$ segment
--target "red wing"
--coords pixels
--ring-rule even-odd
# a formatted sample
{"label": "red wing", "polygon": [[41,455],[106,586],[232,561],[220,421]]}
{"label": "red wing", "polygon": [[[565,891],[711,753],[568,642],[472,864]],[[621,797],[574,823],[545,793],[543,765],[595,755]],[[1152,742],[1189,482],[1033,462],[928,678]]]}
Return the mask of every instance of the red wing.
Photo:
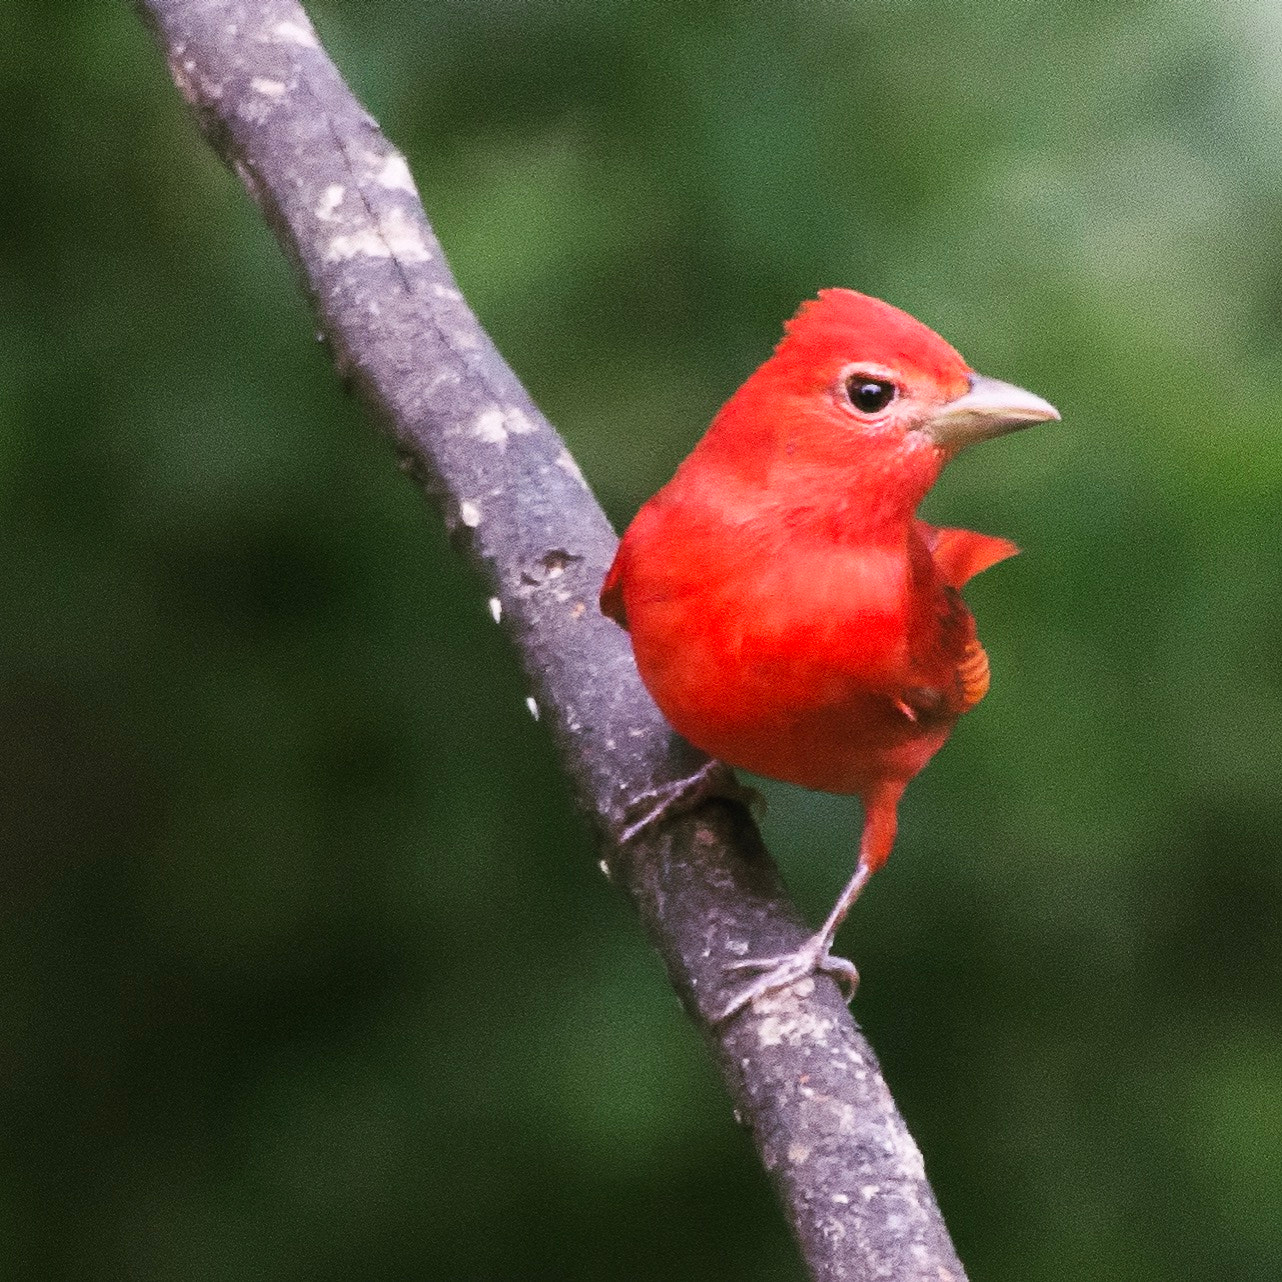
{"label": "red wing", "polygon": [[917,524],[945,583],[954,588],[959,588],[976,575],[999,562],[1017,554],[1019,549],[1007,539],[955,528],[935,527],[919,520]]}
{"label": "red wing", "polygon": [[626,630],[628,626],[623,595],[623,550],[622,543],[604,580],[599,599],[600,608],[604,614]]}
{"label": "red wing", "polygon": [[[928,679],[919,685],[910,685],[894,702],[910,720],[932,721],[939,715],[952,719],[971,710],[987,693],[990,679],[988,658],[977,636],[974,619],[956,587],[944,584],[934,601],[934,626],[925,632],[932,639],[917,657],[918,669]],[[965,535],[965,531],[943,531]],[[1005,541],[993,539],[991,544]]]}

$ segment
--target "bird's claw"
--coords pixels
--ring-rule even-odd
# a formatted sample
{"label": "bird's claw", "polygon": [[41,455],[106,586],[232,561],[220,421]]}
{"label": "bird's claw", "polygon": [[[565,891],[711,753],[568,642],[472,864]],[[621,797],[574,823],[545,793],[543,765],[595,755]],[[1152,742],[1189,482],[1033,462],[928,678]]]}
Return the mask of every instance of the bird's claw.
{"label": "bird's claw", "polygon": [[752,809],[765,809],[765,798],[758,790],[739,783],[731,768],[716,759],[706,762],[692,775],[641,793],[628,807],[629,814],[639,815],[619,833],[619,843],[624,846],[656,824],[689,812],[705,801],[714,798],[725,799]]}
{"label": "bird's claw", "polygon": [[758,970],[766,972],[740,990],[713,1022],[718,1023],[725,1021],[763,996],[781,989],[815,972],[825,973],[832,977],[842,990],[847,1002],[853,1000],[859,983],[859,974],[853,962],[828,952],[828,942],[821,937],[792,953],[772,958],[746,959],[726,964],[725,971]]}

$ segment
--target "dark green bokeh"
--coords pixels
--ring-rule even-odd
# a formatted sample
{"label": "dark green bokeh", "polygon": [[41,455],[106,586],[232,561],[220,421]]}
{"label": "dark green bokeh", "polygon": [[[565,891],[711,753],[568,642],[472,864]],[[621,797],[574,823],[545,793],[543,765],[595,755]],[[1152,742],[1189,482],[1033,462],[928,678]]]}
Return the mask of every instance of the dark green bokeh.
{"label": "dark green bokeh", "polygon": [[[858,1003],[975,1280],[1276,1279],[1282,1272],[1282,539],[1282,20],[1271,0],[1034,5],[1021,0],[712,5],[329,2],[313,10],[334,56],[411,162],[460,282],[620,523],[663,480],[801,298],[838,283],[886,296],[941,330],[979,368],[1047,395],[1066,419],[962,459],[928,504],[933,517],[1015,537],[1027,551],[970,590],[995,667],[994,692],[908,794],[896,856],[842,937],[866,975]],[[481,592],[330,370],[295,285],[247,198],[204,148],[126,5],[0,2],[2,216],[0,362],[0,1276],[25,1279],[800,1278],[763,1176],[625,903],[602,879]],[[848,872],[857,821],[851,803],[773,787],[766,832],[807,912],[820,915]]]}

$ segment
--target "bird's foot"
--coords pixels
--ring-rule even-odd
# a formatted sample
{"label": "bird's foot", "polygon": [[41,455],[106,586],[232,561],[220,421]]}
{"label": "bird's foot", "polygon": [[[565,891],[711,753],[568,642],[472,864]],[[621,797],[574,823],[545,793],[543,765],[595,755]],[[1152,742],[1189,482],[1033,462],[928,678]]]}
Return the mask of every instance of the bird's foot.
{"label": "bird's foot", "polygon": [[815,972],[825,973],[831,976],[843,991],[847,1002],[853,999],[859,983],[859,974],[853,963],[830,952],[831,939],[821,931],[793,953],[767,959],[746,959],[728,964],[726,971],[757,970],[765,972],[738,992],[713,1022],[719,1023],[725,1021],[761,997],[781,989]]}
{"label": "bird's foot", "polygon": [[759,807],[764,810],[766,800],[759,791],[739,783],[731,768],[719,760],[709,760],[691,776],[642,792],[628,807],[628,816],[631,820],[619,835],[619,843],[625,845],[655,825],[689,812],[705,801],[714,798],[725,799],[752,809]]}

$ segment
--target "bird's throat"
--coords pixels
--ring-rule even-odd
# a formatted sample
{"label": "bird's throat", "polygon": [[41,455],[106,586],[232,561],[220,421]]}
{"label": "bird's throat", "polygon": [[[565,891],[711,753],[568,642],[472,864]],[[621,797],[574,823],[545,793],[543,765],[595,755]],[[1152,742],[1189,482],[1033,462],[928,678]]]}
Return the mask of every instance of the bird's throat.
{"label": "bird's throat", "polygon": [[821,534],[837,543],[888,546],[903,546],[920,505],[939,470],[890,464],[885,467],[869,466],[817,470],[809,476],[777,472],[760,496],[763,513],[795,530]]}

